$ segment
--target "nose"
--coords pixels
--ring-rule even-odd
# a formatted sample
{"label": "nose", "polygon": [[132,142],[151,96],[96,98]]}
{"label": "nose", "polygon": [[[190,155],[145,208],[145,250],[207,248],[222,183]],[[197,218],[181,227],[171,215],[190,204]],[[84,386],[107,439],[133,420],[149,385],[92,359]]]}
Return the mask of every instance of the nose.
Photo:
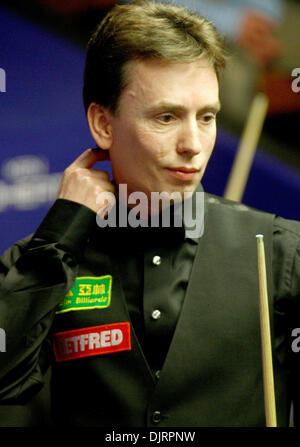
{"label": "nose", "polygon": [[198,123],[196,119],[191,119],[184,123],[183,122],[178,137],[177,146],[177,150],[178,154],[193,157],[201,152],[201,148],[200,131]]}

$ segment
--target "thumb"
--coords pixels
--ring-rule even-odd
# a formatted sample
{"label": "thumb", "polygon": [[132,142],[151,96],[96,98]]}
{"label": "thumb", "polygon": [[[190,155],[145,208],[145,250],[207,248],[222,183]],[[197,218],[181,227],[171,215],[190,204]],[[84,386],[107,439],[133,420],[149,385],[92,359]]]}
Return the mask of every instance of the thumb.
{"label": "thumb", "polygon": [[81,154],[70,166],[72,168],[90,168],[96,164],[97,162],[102,161],[109,160],[109,151],[98,148],[96,149],[88,149]]}

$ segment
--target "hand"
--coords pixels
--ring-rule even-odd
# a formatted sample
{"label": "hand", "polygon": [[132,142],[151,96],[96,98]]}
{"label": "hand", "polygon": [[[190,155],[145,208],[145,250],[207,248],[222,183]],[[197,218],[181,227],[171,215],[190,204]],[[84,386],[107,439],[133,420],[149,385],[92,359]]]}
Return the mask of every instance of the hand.
{"label": "hand", "polygon": [[105,208],[105,204],[99,205],[99,200],[97,204],[97,198],[101,192],[106,192],[115,193],[115,188],[109,178],[109,174],[103,170],[90,169],[99,161],[109,160],[109,151],[88,149],[79,156],[71,165],[67,167],[63,174],[62,179],[59,186],[57,198],[67,199],[84,205],[97,213],[98,212]]}

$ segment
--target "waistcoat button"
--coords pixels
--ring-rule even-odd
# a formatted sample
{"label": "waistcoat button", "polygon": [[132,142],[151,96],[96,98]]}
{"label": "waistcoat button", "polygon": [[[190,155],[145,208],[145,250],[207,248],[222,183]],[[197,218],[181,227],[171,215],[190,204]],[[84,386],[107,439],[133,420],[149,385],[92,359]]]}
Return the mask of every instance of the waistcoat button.
{"label": "waistcoat button", "polygon": [[160,318],[161,316],[161,311],[160,311],[157,309],[153,311],[151,315],[152,317],[152,319],[156,320]]}
{"label": "waistcoat button", "polygon": [[161,412],[159,411],[154,411],[152,415],[152,419],[153,423],[154,423],[158,424],[161,420]]}
{"label": "waistcoat button", "polygon": [[157,266],[161,264],[161,257],[159,256],[154,256],[152,260],[152,263]]}

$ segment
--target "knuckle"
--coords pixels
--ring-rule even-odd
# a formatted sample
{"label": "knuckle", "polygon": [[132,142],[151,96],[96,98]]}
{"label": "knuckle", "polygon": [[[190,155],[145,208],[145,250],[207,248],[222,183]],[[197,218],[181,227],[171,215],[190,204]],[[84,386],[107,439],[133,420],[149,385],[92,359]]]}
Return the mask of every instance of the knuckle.
{"label": "knuckle", "polygon": [[86,181],[88,177],[86,170],[82,168],[75,168],[77,169],[73,169],[70,173],[69,176],[76,181],[80,180],[82,181]]}
{"label": "knuckle", "polygon": [[72,168],[69,166],[64,170],[63,175],[65,177],[69,176],[72,171]]}
{"label": "knuckle", "polygon": [[99,173],[101,177],[105,180],[109,180],[109,174],[105,171],[100,171]]}

